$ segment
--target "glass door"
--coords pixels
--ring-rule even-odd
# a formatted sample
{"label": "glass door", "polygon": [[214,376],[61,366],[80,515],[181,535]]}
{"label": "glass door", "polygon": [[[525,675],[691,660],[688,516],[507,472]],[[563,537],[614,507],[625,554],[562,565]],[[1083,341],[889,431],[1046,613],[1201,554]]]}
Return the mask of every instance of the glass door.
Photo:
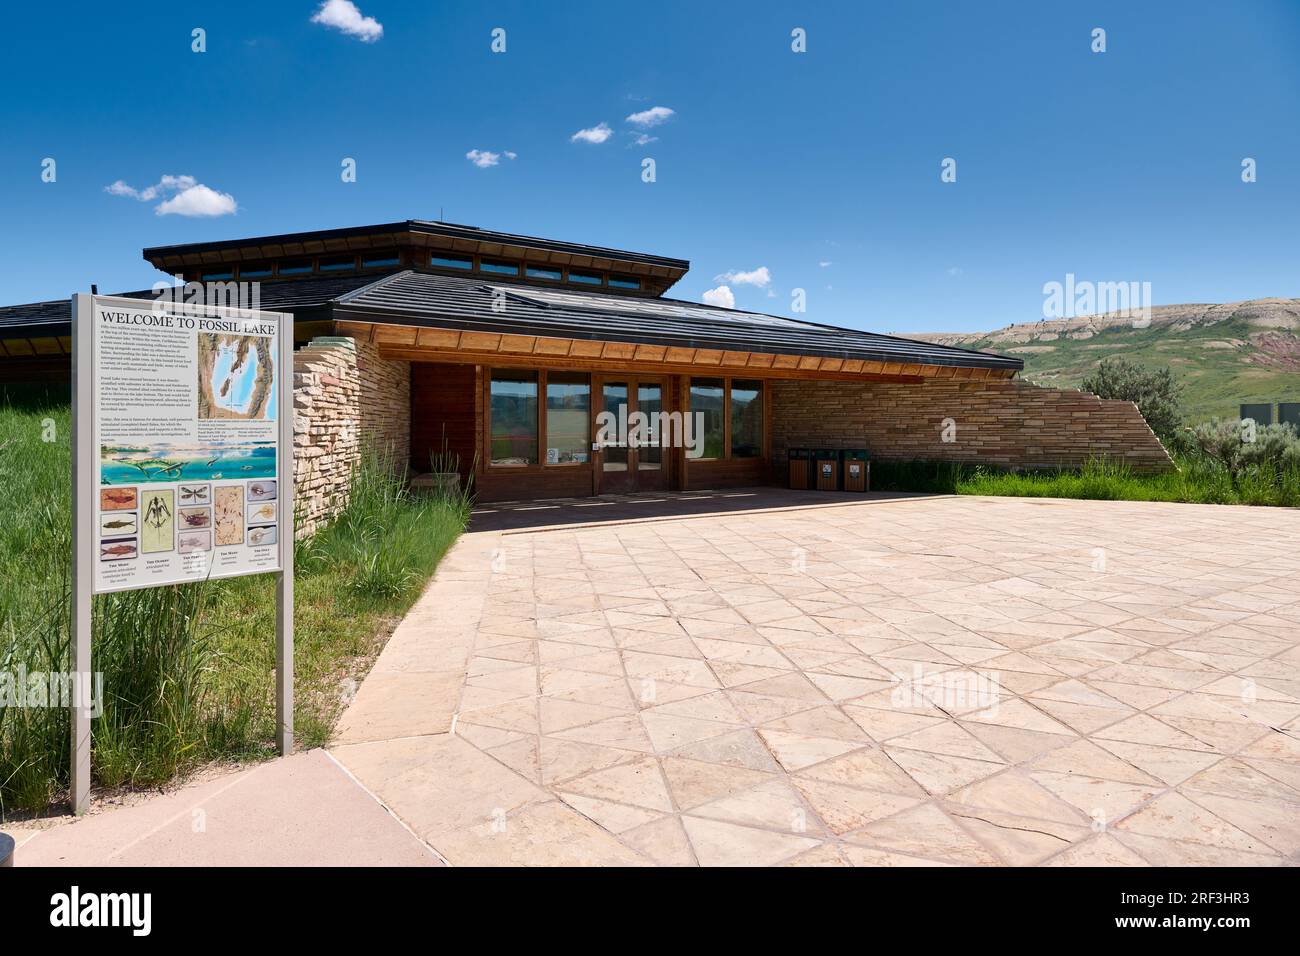
{"label": "glass door", "polygon": [[613,377],[601,379],[600,392],[603,424],[598,425],[600,465],[600,493],[624,493],[665,488],[664,450],[661,445],[662,430],[659,416],[663,411],[663,384],[660,380]]}

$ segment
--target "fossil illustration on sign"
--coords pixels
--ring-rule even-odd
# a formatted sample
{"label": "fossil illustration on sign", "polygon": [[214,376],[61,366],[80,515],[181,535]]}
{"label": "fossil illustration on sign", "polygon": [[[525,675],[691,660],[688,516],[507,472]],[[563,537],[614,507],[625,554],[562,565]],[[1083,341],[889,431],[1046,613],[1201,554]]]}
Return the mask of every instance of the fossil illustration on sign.
{"label": "fossil illustration on sign", "polygon": [[138,527],[136,514],[132,512],[112,512],[100,515],[100,536],[106,538],[115,537],[127,537],[136,535]]}
{"label": "fossil illustration on sign", "polygon": [[218,486],[214,493],[214,518],[215,544],[219,546],[226,545],[241,544],[243,540],[244,523],[243,518],[243,487],[239,485]]}
{"label": "fossil illustration on sign", "polygon": [[181,529],[197,529],[210,528],[212,521],[211,509],[206,507],[184,507],[180,508]]}
{"label": "fossil illustration on sign", "polygon": [[137,489],[133,487],[115,487],[102,489],[100,493],[100,505],[101,511],[129,510],[134,511],[137,506]]}
{"label": "fossil illustration on sign", "polygon": [[174,492],[171,488],[147,493],[143,499],[140,521],[141,527],[141,552],[146,554],[170,551],[174,550],[175,510]]}

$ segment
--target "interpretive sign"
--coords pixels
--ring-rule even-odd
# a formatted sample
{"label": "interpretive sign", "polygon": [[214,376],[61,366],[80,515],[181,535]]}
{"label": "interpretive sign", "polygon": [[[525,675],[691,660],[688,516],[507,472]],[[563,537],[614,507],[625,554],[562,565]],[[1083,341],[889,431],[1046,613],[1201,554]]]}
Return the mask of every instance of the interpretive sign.
{"label": "interpretive sign", "polygon": [[278,352],[281,316],[272,313],[180,307],[151,308],[150,302],[96,298],[93,308],[94,366],[96,529],[95,593],[280,570],[280,504],[279,394],[286,386]]}
{"label": "interpretive sign", "polygon": [[[292,560],[293,556],[292,317],[284,314],[193,303],[79,294],[73,297],[73,665],[77,674],[90,674],[91,595],[265,572],[278,572],[277,647],[277,739],[283,753],[292,748]],[[81,708],[73,708],[73,804],[78,813],[85,807],[89,781],[89,715]]]}

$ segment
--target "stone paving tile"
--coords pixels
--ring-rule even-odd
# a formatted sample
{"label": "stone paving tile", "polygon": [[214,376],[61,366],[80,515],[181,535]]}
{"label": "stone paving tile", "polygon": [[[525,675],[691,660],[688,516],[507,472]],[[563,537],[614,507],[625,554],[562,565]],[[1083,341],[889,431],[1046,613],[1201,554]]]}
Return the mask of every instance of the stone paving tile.
{"label": "stone paving tile", "polygon": [[[506,520],[463,537],[376,665],[342,722],[335,757],[452,864],[800,865],[915,866],[954,865],[1293,865],[1300,861],[1300,515],[1275,509],[1013,499],[872,497],[815,508],[809,498],[746,492],[755,511],[502,532]],[[635,511],[625,498],[604,513]]]}

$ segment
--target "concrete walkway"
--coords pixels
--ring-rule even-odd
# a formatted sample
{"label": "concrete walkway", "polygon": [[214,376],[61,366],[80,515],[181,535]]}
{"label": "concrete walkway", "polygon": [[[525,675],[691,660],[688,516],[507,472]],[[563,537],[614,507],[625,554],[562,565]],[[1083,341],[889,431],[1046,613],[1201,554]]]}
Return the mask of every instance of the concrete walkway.
{"label": "concrete walkway", "polygon": [[501,508],[489,528],[463,536],[412,613],[399,627],[339,726],[333,755],[450,863],[455,864],[696,865],[1286,865],[1300,855],[1300,514],[1280,509],[989,498],[860,498],[854,503],[771,511],[794,500],[773,490],[750,501],[765,511],[582,526],[576,504],[546,509],[555,529],[542,531],[535,504],[515,531]]}
{"label": "concrete walkway", "polygon": [[17,840],[15,866],[314,866],[318,865],[437,866],[443,862],[340,767],[324,750],[316,750],[231,773],[225,773],[136,804],[96,812],[82,819],[39,829],[32,827],[4,828]]}

